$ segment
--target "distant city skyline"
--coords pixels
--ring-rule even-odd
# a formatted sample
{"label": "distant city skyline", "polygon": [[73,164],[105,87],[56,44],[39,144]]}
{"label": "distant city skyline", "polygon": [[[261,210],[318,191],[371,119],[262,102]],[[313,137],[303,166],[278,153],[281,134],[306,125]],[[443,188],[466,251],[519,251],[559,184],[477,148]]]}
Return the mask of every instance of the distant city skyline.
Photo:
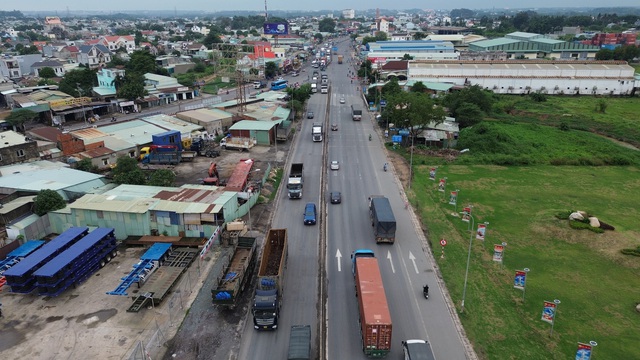
{"label": "distant city skyline", "polygon": [[[453,0],[436,7],[434,3],[427,3],[415,0],[396,0],[392,2],[382,2],[358,0],[336,0],[293,2],[286,0],[267,0],[268,10],[289,11],[300,10],[304,11],[337,10],[349,9],[362,10],[379,8],[400,10],[416,8],[423,9],[454,9],[458,8],[479,9],[502,8],[516,9],[520,8],[589,7],[640,7],[637,0],[616,0],[611,3],[596,1],[567,0],[562,2],[550,0],[541,0],[527,4],[523,2],[517,2],[506,0],[495,0],[489,3],[484,3],[473,0]],[[49,0],[31,0],[19,3],[13,3],[14,8],[10,9],[5,5],[4,11],[18,10],[23,11],[47,13],[53,11],[61,12],[91,11],[115,13],[125,11],[174,11],[203,11],[208,12],[238,10],[243,11],[264,11],[264,0],[246,0],[224,1],[198,0],[183,0],[177,3],[163,2],[156,0],[112,0],[104,2],[89,2],[85,0],[66,0],[58,2],[53,2]]]}

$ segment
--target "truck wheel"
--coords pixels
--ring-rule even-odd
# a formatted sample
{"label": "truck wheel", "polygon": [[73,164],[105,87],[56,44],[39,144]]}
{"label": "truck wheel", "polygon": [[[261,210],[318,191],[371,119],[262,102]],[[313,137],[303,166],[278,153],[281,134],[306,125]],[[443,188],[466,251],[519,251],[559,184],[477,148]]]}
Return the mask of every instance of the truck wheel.
{"label": "truck wheel", "polygon": [[106,262],[110,262],[111,258],[111,256],[109,255],[107,255],[106,260]]}
{"label": "truck wheel", "polygon": [[104,267],[106,263],[104,259],[103,258],[100,262],[100,268],[103,268]]}
{"label": "truck wheel", "polygon": [[116,257],[117,255],[117,250],[114,250],[112,253],[112,258]]}

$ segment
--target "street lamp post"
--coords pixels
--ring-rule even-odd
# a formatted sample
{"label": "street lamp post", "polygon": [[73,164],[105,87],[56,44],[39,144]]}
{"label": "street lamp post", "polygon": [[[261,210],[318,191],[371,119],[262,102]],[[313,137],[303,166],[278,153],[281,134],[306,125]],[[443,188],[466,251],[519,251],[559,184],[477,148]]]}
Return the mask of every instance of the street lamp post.
{"label": "street lamp post", "polygon": [[411,137],[411,145],[410,160],[409,177],[409,181],[408,188],[411,189],[412,179],[412,168],[413,156],[413,152],[414,138],[412,132],[410,131],[409,133]]}
{"label": "street lamp post", "polygon": [[[473,232],[471,232],[469,243],[468,252],[468,256],[467,260],[465,276],[463,290],[463,294],[461,304],[461,313],[465,312],[464,311],[466,294],[467,283],[470,264],[470,259],[472,246],[473,236]],[[474,228],[475,222],[474,216],[470,213],[469,215],[472,221],[472,229]]]}

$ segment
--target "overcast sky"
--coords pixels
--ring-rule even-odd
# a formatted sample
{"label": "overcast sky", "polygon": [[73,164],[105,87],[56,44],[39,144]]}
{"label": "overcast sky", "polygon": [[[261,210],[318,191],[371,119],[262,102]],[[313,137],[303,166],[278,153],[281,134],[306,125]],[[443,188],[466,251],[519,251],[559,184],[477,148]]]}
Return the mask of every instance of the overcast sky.
{"label": "overcast sky", "polygon": [[[387,9],[432,8],[444,9],[465,8],[473,9],[494,7],[498,8],[549,7],[593,7],[640,6],[640,2],[636,0],[614,0],[605,2],[592,0],[542,0],[530,1],[496,0],[489,2],[484,2],[476,0],[450,0],[443,3],[411,0],[376,1],[366,0],[306,0],[302,1],[280,0],[268,0],[268,9],[281,10],[324,10],[329,9],[340,10],[348,8],[355,9],[372,9],[377,7]],[[45,11],[50,10],[66,11],[67,7],[71,11],[79,11],[96,10],[110,12],[118,12],[126,10],[142,10],[146,9],[161,10],[174,10],[174,5],[178,11],[183,10],[187,11],[198,10],[212,12],[219,10],[245,10],[260,11],[264,10],[264,0],[182,0],[173,2],[162,0],[120,0],[98,1],[76,0],[29,0],[12,2],[0,7],[1,10]]]}

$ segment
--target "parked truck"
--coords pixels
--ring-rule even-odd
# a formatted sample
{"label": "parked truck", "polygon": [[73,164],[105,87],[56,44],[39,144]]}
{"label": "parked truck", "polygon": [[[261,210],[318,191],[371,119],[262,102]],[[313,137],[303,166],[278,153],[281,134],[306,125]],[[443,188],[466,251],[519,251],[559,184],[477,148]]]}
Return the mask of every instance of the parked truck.
{"label": "parked truck", "polygon": [[291,327],[289,343],[288,355],[287,360],[311,360],[311,329],[310,325],[295,325]]}
{"label": "parked truck", "polygon": [[287,228],[282,229],[270,229],[267,235],[259,267],[257,286],[252,311],[254,328],[258,330],[276,330],[278,326],[279,311],[281,304],[281,299],[283,292],[284,270],[286,266],[288,252],[287,235]]}
{"label": "parked truck", "polygon": [[351,104],[352,116],[353,121],[360,121],[362,118],[362,110],[356,105]]}
{"label": "parked truck", "polygon": [[233,308],[236,306],[245,285],[250,277],[251,271],[255,262],[255,257],[256,239],[252,237],[239,237],[234,254],[223,276],[215,289],[212,289],[212,300],[214,305],[219,305]]}
{"label": "parked truck", "polygon": [[366,249],[357,250],[351,255],[352,263],[352,269],[355,281],[356,294],[359,310],[359,323],[361,327],[362,348],[365,355],[371,357],[384,357],[390,352],[392,331],[392,324],[378,262],[373,251]]}
{"label": "parked truck", "polygon": [[323,141],[323,124],[321,123],[314,123],[312,126],[312,138],[314,142],[319,142]]}
{"label": "parked truck", "polygon": [[150,147],[146,147],[141,149],[141,162],[145,164],[176,165],[182,161],[182,153],[176,145],[151,145]]}
{"label": "parked truck", "polygon": [[277,126],[276,135],[276,140],[281,142],[285,142],[288,140],[291,129],[291,121],[283,121]]}
{"label": "parked truck", "polygon": [[436,360],[432,350],[430,343],[424,340],[418,339],[414,339],[412,340],[408,340],[402,341],[403,350],[404,356],[404,360]]}
{"label": "parked truck", "polygon": [[220,155],[219,150],[215,149],[216,145],[214,141],[208,139],[200,138],[195,138],[190,146],[190,150],[196,152],[198,156],[214,157],[218,157]]}
{"label": "parked truck", "polygon": [[338,55],[338,64],[342,64],[343,62],[343,55]]}
{"label": "parked truck", "polygon": [[372,195],[368,198],[369,206],[369,213],[376,241],[376,243],[394,243],[396,230],[396,221],[389,201],[386,197],[379,195]]}
{"label": "parked truck", "polygon": [[302,199],[303,179],[303,163],[292,163],[287,183],[288,195],[289,199]]}
{"label": "parked truck", "polygon": [[233,149],[241,151],[248,150],[254,146],[254,140],[250,138],[236,137],[234,138],[230,137],[226,137],[221,139],[220,144],[221,148],[226,149]]}

